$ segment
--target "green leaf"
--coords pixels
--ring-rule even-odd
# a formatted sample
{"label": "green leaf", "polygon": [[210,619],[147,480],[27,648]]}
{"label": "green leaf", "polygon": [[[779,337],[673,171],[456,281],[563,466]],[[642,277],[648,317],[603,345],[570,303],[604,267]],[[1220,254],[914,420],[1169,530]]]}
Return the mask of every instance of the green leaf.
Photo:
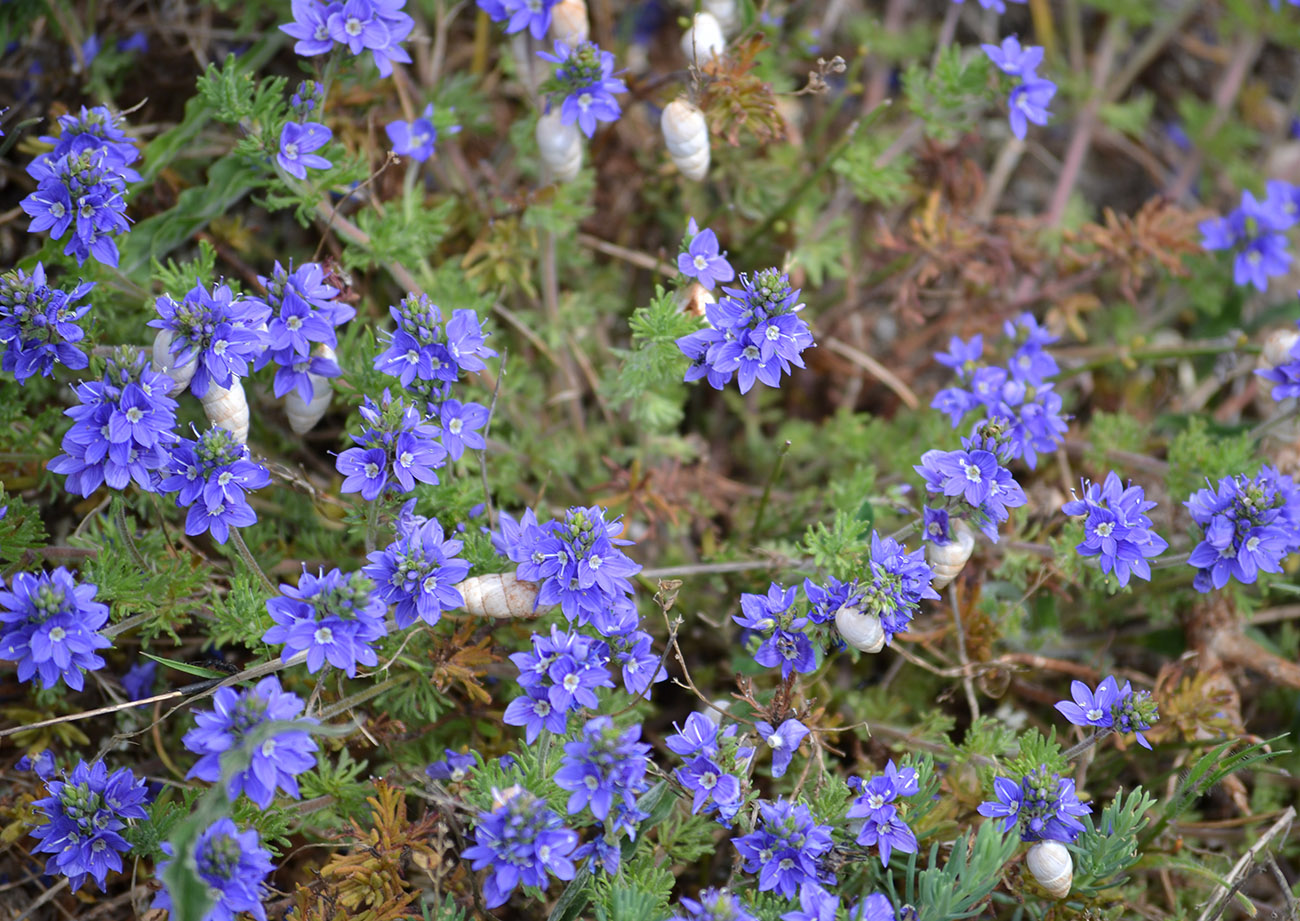
{"label": "green leaf", "polygon": [[169,659],[141,651],[141,655],[175,670],[198,677],[208,679],[217,679],[227,677],[227,673],[184,662]]}

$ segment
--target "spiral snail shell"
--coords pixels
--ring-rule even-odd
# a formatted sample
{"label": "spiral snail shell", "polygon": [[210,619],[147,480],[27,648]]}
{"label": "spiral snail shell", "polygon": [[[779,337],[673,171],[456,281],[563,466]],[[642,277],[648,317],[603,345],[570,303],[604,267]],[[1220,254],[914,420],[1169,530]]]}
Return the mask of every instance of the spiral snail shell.
{"label": "spiral snail shell", "polygon": [[187,388],[197,368],[197,361],[193,358],[185,365],[178,367],[174,366],[175,357],[170,350],[174,338],[171,329],[163,328],[157,331],[152,348],[152,369],[156,372],[164,374],[171,378],[173,383],[169,396],[175,397]]}
{"label": "spiral snail shell", "polygon": [[530,618],[538,615],[537,604],[539,587],[536,583],[518,580],[512,572],[471,577],[454,586],[463,595],[465,611],[472,615],[502,619],[509,618]]}
{"label": "spiral snail shell", "polygon": [[231,388],[225,388],[213,382],[201,400],[206,416],[211,424],[228,430],[239,444],[246,443],[249,430],[249,408],[242,384],[239,378],[233,378]]}
{"label": "spiral snail shell", "polygon": [[1072,885],[1073,871],[1072,855],[1062,843],[1055,841],[1040,841],[1032,846],[1026,855],[1026,863],[1035,880],[1054,898],[1063,899],[1069,894]]}
{"label": "spiral snail shell", "polygon": [[[295,434],[303,434],[311,430],[319,421],[328,409],[332,399],[332,385],[329,378],[309,372],[313,395],[311,401],[304,401],[296,388],[290,391],[285,398],[285,407],[290,427]],[[330,361],[334,361],[336,356],[332,348],[321,343],[315,350],[317,355]]]}
{"label": "spiral snail shell", "polygon": [[699,282],[694,282],[677,294],[677,303],[680,311],[685,314],[700,318],[705,318],[707,305],[716,303],[716,297]]}
{"label": "spiral snail shell", "polygon": [[974,534],[964,521],[956,520],[952,527],[952,537],[947,544],[941,545],[929,543],[926,548],[926,556],[934,575],[931,586],[936,591],[945,587],[955,579],[972,555],[974,547]]}
{"label": "spiral snail shell", "polygon": [[725,42],[722,26],[714,15],[708,12],[702,12],[695,15],[691,25],[683,35],[681,41],[681,49],[688,62],[697,67],[712,60],[723,53],[725,49]]}
{"label": "spiral snail shell", "polygon": [[556,181],[563,182],[570,181],[576,177],[581,167],[583,144],[577,122],[566,125],[561,122],[560,110],[555,108],[539,117],[535,133],[541,158],[548,174]]}
{"label": "spiral snail shell", "polygon": [[734,34],[739,28],[741,24],[740,12],[738,7],[737,0],[703,0],[702,7],[704,11],[712,15],[718,22],[724,35],[729,36]]}
{"label": "spiral snail shell", "polygon": [[576,46],[587,40],[590,31],[587,5],[585,0],[561,0],[552,8],[551,15],[550,35],[552,39],[559,40],[572,47]]}
{"label": "spiral snail shell", "polygon": [[835,619],[836,627],[847,644],[858,650],[869,653],[878,653],[884,648],[885,636],[880,619],[877,615],[863,612],[856,608],[845,605],[836,612]]}
{"label": "spiral snail shell", "polygon": [[710,161],[710,146],[707,122],[702,111],[687,99],[680,98],[666,105],[661,116],[661,128],[671,157],[682,175],[691,180],[702,180],[707,173]]}
{"label": "spiral snail shell", "polygon": [[1300,339],[1300,331],[1293,328],[1274,330],[1265,338],[1260,358],[1260,366],[1271,369],[1287,363],[1292,360],[1291,350]]}

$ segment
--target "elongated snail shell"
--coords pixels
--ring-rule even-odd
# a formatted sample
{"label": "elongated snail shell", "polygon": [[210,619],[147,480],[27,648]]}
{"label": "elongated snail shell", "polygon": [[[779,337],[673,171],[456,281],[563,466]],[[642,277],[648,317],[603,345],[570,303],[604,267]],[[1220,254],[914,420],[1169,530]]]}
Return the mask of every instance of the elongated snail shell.
{"label": "elongated snail shell", "polygon": [[549,176],[558,182],[568,182],[576,177],[581,167],[583,146],[581,135],[576,123],[562,125],[559,108],[555,108],[540,117],[535,132],[541,158]]}
{"label": "elongated snail shell", "polygon": [[206,393],[201,399],[205,414],[211,424],[230,431],[235,440],[241,444],[246,443],[249,429],[249,408],[242,384],[239,378],[234,378],[230,388],[224,388],[214,383],[210,384]]}
{"label": "elongated snail shell", "polygon": [[671,157],[682,175],[689,179],[697,181],[702,180],[707,173],[710,161],[710,146],[708,128],[703,112],[687,99],[679,98],[664,108],[661,118],[661,129]]}
{"label": "elongated snail shell", "polygon": [[538,615],[537,602],[540,587],[535,583],[518,580],[512,572],[471,577],[457,584],[455,588],[460,591],[465,601],[464,608],[467,613],[477,616],[496,618],[531,618]]}
{"label": "elongated snail shell", "polygon": [[174,338],[171,330],[164,328],[157,331],[152,348],[152,371],[165,374],[171,378],[173,383],[169,396],[176,396],[186,389],[197,368],[197,361],[193,360],[179,368],[173,366],[175,356],[169,351]]}
{"label": "elongated snail shell", "polygon": [[1271,369],[1287,363],[1292,360],[1290,350],[1300,338],[1300,331],[1293,328],[1272,331],[1265,339],[1260,358],[1260,367]]}
{"label": "elongated snail shell", "polygon": [[1068,895],[1072,886],[1073,870],[1072,857],[1069,851],[1062,843],[1055,841],[1040,841],[1032,846],[1026,855],[1026,863],[1032,875],[1043,888],[1054,898],[1063,899]]}
{"label": "elongated snail shell", "polygon": [[836,612],[835,619],[836,627],[847,644],[858,650],[869,653],[878,653],[884,648],[885,636],[879,617],[870,613],[865,613],[856,608],[845,605]]}
{"label": "elongated snail shell", "polygon": [[[285,398],[285,409],[292,432],[303,434],[313,429],[328,409],[332,399],[332,385],[330,379],[313,373],[309,373],[314,395],[310,401],[304,401],[296,388],[288,393]],[[327,345],[321,344],[314,349],[317,355],[330,361],[334,361],[336,357],[333,349]]]}
{"label": "elongated snail shell", "polygon": [[974,547],[974,534],[964,521],[956,520],[952,527],[952,539],[945,545],[927,544],[926,551],[927,559],[934,573],[931,587],[937,591],[945,587],[955,579],[972,555]]}
{"label": "elongated snail shell", "polygon": [[677,294],[677,302],[680,311],[685,314],[705,319],[707,305],[716,303],[716,297],[699,282],[694,282]]}
{"label": "elongated snail shell", "polygon": [[716,20],[725,36],[731,36],[736,32],[741,24],[740,14],[736,0],[702,0],[702,10],[712,15]]}
{"label": "elongated snail shell", "polygon": [[726,45],[722,27],[717,19],[711,13],[702,12],[695,15],[691,26],[683,35],[681,41],[681,49],[688,62],[698,67],[723,54]]}
{"label": "elongated snail shell", "polygon": [[587,5],[585,0],[561,0],[552,9],[552,17],[550,29],[550,37],[555,40],[559,40],[573,47],[587,40],[590,31]]}

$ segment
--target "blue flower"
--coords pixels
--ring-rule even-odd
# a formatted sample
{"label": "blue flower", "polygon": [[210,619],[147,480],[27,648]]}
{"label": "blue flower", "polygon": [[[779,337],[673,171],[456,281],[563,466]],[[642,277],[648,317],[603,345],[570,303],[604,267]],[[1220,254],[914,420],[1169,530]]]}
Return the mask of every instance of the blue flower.
{"label": "blue flower", "polygon": [[1052,81],[1039,77],[1031,77],[1013,89],[1009,98],[1009,119],[1012,132],[1016,138],[1024,140],[1029,122],[1042,126],[1047,125],[1050,115],[1048,108],[1057,90],[1057,86]]}
{"label": "blue flower", "polygon": [[519,682],[525,694],[507,706],[503,718],[506,725],[525,726],[527,743],[531,744],[543,729],[559,733],[565,732],[567,713],[584,706],[594,709],[597,705],[594,689],[614,686],[608,667],[609,653],[607,644],[573,631],[561,633],[557,625],[552,625],[550,635],[535,633],[532,638],[533,652],[514,652],[510,657],[520,671]]}
{"label": "blue flower", "polygon": [[401,380],[402,386],[420,393],[416,383],[456,382],[462,371],[477,372],[486,367],[483,360],[498,354],[485,346],[481,323],[475,311],[467,309],[455,310],[444,331],[440,309],[423,294],[407,296],[397,305],[388,308],[398,328],[388,336],[389,346],[374,359],[374,368]]}
{"label": "blue flower", "polygon": [[512,34],[528,29],[533,38],[540,41],[544,38],[551,23],[553,8],[559,0],[477,0],[479,6],[495,21],[506,21],[506,34]]}
{"label": "blue flower", "polygon": [[177,403],[168,396],[173,381],[165,375],[154,373],[139,352],[129,348],[118,350],[108,362],[102,380],[80,384],[73,389],[81,403],[63,412],[75,421],[61,442],[65,453],[54,458],[47,467],[50,471],[67,475],[66,488],[74,494],[88,496],[105,483],[113,489],[124,489],[133,481],[144,491],[156,491],[159,470],[168,462],[167,446],[177,438],[173,432]]}
{"label": "blue flower", "polygon": [[0,660],[17,662],[17,679],[23,683],[37,676],[44,688],[53,688],[60,679],[70,688],[80,691],[84,686],[84,672],[101,669],[106,663],[95,651],[113,645],[99,633],[109,619],[109,606],[93,600],[99,588],[91,583],[79,584],[65,568],[59,567],[51,573],[16,573],[7,588],[0,588]]}
{"label": "blue flower", "polygon": [[281,584],[282,597],[267,599],[266,606],[275,623],[262,638],[265,643],[284,644],[281,660],[286,662],[296,654],[305,651],[308,671],[315,674],[327,662],[355,678],[357,665],[375,666],[378,660],[372,644],[386,633],[384,621],[385,605],[376,593],[373,580],[359,572],[344,574],[337,568],[316,577],[308,573],[305,564],[297,587]]}
{"label": "blue flower", "polygon": [[[913,468],[926,482],[927,492],[956,500],[962,506],[957,517],[968,518],[993,541],[997,542],[997,526],[1009,517],[1008,509],[1025,505],[1027,497],[1008,469],[1001,465],[1000,456],[987,448],[1001,449],[999,436],[982,434],[993,429],[1001,432],[1001,426],[990,426],[985,424],[969,442],[971,446],[958,451],[929,450],[922,455],[921,463]],[[945,510],[952,513],[954,504],[950,501]]]}
{"label": "blue flower", "polygon": [[44,265],[38,261],[31,275],[17,268],[0,275],[0,343],[6,344],[0,370],[12,371],[20,384],[35,375],[52,376],[55,363],[76,370],[88,367],[88,357],[76,344],[85,337],[79,322],[91,309],[90,303],[77,304],[94,288],[94,282],[80,282],[70,292],[47,285]]}
{"label": "blue flower", "polygon": [[439,438],[451,459],[458,460],[463,454],[467,447],[479,450],[486,450],[486,442],[478,430],[484,427],[489,419],[489,411],[487,407],[474,402],[463,403],[457,400],[448,398],[438,408]]}
{"label": "blue flower", "polygon": [[[740,796],[740,782],[738,778],[726,772],[711,758],[703,754],[694,758],[684,766],[676,769],[675,776],[687,791],[693,794],[692,813],[697,813],[711,800],[720,811],[730,808],[730,816],[739,810]],[[729,817],[724,810],[724,817]]]}
{"label": "blue flower", "polygon": [[615,828],[634,833],[635,827],[630,818],[635,815],[637,797],[650,786],[645,778],[650,745],[640,742],[641,726],[635,725],[621,732],[615,729],[612,719],[607,716],[598,716],[585,723],[578,740],[566,743],[562,765],[553,777],[557,785],[571,794],[566,807],[570,816],[588,808],[597,820],[604,822],[618,804],[632,811],[623,813]]}
{"label": "blue flower", "polygon": [[[253,687],[238,691],[229,687],[218,688],[213,698],[213,711],[195,711],[196,727],[185,734],[182,741],[186,749],[201,756],[186,776],[217,783],[222,777],[222,760],[226,753],[241,750],[249,765],[230,777],[226,792],[232,802],[243,792],[262,809],[266,809],[275,797],[277,788],[296,799],[300,796],[295,776],[315,767],[317,745],[305,727],[316,725],[318,720],[299,716],[306,705],[298,696],[282,690],[277,676],[267,676]],[[263,723],[290,721],[305,728],[281,731],[253,745],[252,735]]]}
{"label": "blue flower", "polygon": [[761,824],[753,833],[732,840],[743,861],[744,872],[759,874],[758,891],[778,890],[786,899],[793,899],[803,886],[818,883],[829,874],[821,868],[820,861],[832,847],[831,826],[818,824],[806,806],[779,799],[775,801],[761,801],[759,805]]}
{"label": "blue flower", "polygon": [[392,145],[393,152],[402,156],[409,156],[418,162],[424,162],[433,156],[437,134],[437,130],[432,120],[434,108],[430,102],[426,107],[421,117],[409,122],[398,119],[385,125],[385,131]]}
{"label": "blue flower", "polygon": [[599,122],[615,122],[621,116],[621,109],[613,94],[627,92],[625,83],[614,76],[614,54],[600,49],[594,42],[585,41],[572,48],[558,39],[554,44],[555,53],[538,52],[538,57],[558,65],[554,80],[547,86],[565,95],[560,110],[561,124],[568,125],[576,122],[587,137],[592,137]]}
{"label": "blue flower", "polygon": [[120,833],[127,825],[127,819],[148,819],[145,807],[148,797],[145,780],[125,768],[110,773],[101,760],[89,765],[83,759],[63,781],[46,781],[47,796],[32,803],[32,810],[47,819],[30,833],[41,842],[33,852],[52,854],[45,867],[46,875],[63,874],[69,878],[71,891],[76,892],[90,875],[103,891],[108,873],[123,869],[122,857],[131,847]]}
{"label": "blue flower", "polygon": [[266,289],[265,297],[249,297],[250,301],[258,305],[260,314],[270,317],[265,337],[266,349],[258,355],[253,369],[258,370],[273,361],[280,366],[274,380],[274,393],[279,398],[295,389],[303,401],[309,403],[315,394],[315,383],[311,377],[331,378],[340,376],[341,368],[323,349],[333,350],[338,345],[335,327],[347,322],[355,316],[355,309],[336,300],[339,290],[324,282],[324,271],[318,263],[307,263],[288,273],[277,260],[270,278],[259,276],[258,280]]}
{"label": "blue flower", "polygon": [[122,686],[132,700],[139,700],[150,696],[155,685],[158,662],[151,660],[147,660],[131,667],[121,679]]}
{"label": "blue flower", "polygon": [[1007,36],[1000,45],[982,44],[981,47],[992,62],[1006,74],[1028,80],[1035,76],[1037,68],[1043,59],[1044,49],[1038,46],[1022,46],[1016,36]]}
{"label": "blue flower", "polygon": [[809,603],[808,619],[812,624],[823,624],[832,621],[841,607],[858,605],[862,601],[863,593],[856,579],[848,582],[842,582],[830,576],[825,587],[812,583],[810,579],[805,579],[804,590]]}
{"label": "blue flower", "polygon": [[418,618],[430,625],[437,624],[443,612],[463,606],[464,600],[456,585],[465,579],[470,570],[470,563],[455,558],[463,548],[463,541],[444,539],[443,528],[436,519],[430,519],[419,525],[407,528],[399,523],[397,539],[384,550],[369,553],[369,563],[361,570],[375,582],[377,595],[385,604],[396,605],[395,618],[398,629],[406,629]]}
{"label": "blue flower", "polygon": [[332,165],[330,161],[314,152],[332,140],[332,131],[321,123],[302,123],[286,122],[282,128],[276,161],[288,174],[300,180],[306,180],[306,168],[327,169]]}
{"label": "blue flower", "polygon": [[303,121],[314,112],[318,111],[324,102],[325,89],[323,85],[314,80],[301,80],[290,98],[290,106],[299,121]]}
{"label": "blue flower", "polygon": [[1282,560],[1300,547],[1300,491],[1292,479],[1267,466],[1252,479],[1241,475],[1221,479],[1219,485],[1195,492],[1185,504],[1194,519],[1204,530],[1204,538],[1192,551],[1187,562],[1198,570],[1193,586],[1202,593],[1221,588],[1232,578],[1244,584],[1254,584],[1259,572],[1280,573]]}
{"label": "blue flower", "polygon": [[708,228],[700,231],[693,217],[691,218],[687,230],[688,242],[686,251],[678,255],[677,264],[679,271],[684,275],[695,279],[706,288],[711,289],[724,282],[729,282],[734,279],[735,273],[724,252],[720,252],[718,240],[713,230]]}
{"label": "blue flower", "polygon": [[1291,258],[1287,249],[1287,238],[1281,233],[1295,222],[1295,217],[1286,205],[1293,203],[1273,194],[1260,203],[1250,191],[1243,191],[1240,205],[1223,218],[1214,218],[1201,223],[1199,228],[1203,236],[1202,245],[1206,250],[1234,250],[1234,283],[1240,285],[1251,284],[1261,291],[1267,290],[1269,278],[1285,274],[1289,269]]}
{"label": "blue flower", "polygon": [[219,544],[228,541],[230,528],[251,526],[258,519],[245,494],[268,485],[271,478],[266,468],[253,461],[246,445],[240,443],[224,428],[213,426],[193,440],[181,439],[170,447],[167,475],[158,486],[161,492],[177,492],[176,507],[188,507],[185,530],[189,537],[208,532]]}
{"label": "blue flower", "polygon": [[1135,734],[1136,742],[1148,750],[1153,747],[1143,734],[1159,719],[1158,708],[1147,691],[1134,692],[1129,681],[1124,686],[1118,689],[1117,695],[1111,703],[1112,724],[1116,732],[1123,734],[1131,732]]}
{"label": "blue flower", "polygon": [[368,426],[359,436],[352,436],[358,446],[343,451],[337,456],[336,469],[346,477],[340,491],[345,493],[359,492],[366,501],[375,501],[385,489],[395,493],[408,493],[414,490],[416,481],[435,484],[439,482],[435,469],[445,464],[447,452],[436,439],[436,429],[424,422],[415,407],[385,390],[378,404],[366,396],[359,411]]}
{"label": "blue flower", "polygon": [[476,766],[477,762],[474,755],[469,753],[458,753],[446,748],[444,758],[429,764],[426,769],[426,773],[431,779],[458,782],[464,780],[470,770]]}
{"label": "blue flower", "polygon": [[883,866],[887,867],[892,851],[916,853],[918,845],[914,832],[901,817],[895,804],[899,797],[915,795],[919,789],[919,782],[915,769],[908,767],[897,769],[891,758],[883,775],[878,775],[859,787],[860,794],[851,805],[845,817],[851,819],[866,819],[856,839],[862,846],[878,846]]}
{"label": "blue flower", "polygon": [[741,288],[724,288],[725,295],[719,302],[706,306],[707,328],[677,339],[677,346],[692,362],[684,377],[687,382],[707,377],[711,386],[720,390],[736,375],[741,393],[747,393],[756,381],[779,388],[783,373],[789,373],[791,366],[804,367],[801,352],[815,344],[808,326],[797,314],[804,306],[798,303],[799,291],[789,286],[788,276],[773,267],[751,277],[741,274]]}
{"label": "blue flower", "polygon": [[122,117],[113,115],[106,107],[100,106],[88,109],[83,105],[78,114],[69,113],[58,117],[60,136],[41,136],[39,141],[52,145],[52,150],[37,157],[28,169],[30,174],[37,164],[48,164],[70,154],[102,153],[102,166],[115,171],[125,182],[139,182],[142,176],[129,165],[139,158],[138,143],[121,129]]}
{"label": "blue flower", "polygon": [[759,721],[754,725],[759,735],[773,751],[772,777],[778,778],[784,775],[793,757],[795,751],[810,731],[805,725],[795,718],[787,718],[780,726],[775,728],[765,721]]}
{"label": "blue flower", "polygon": [[149,321],[148,326],[167,331],[171,336],[170,352],[174,357],[173,367],[180,368],[197,362],[189,388],[196,397],[204,397],[212,384],[228,389],[234,380],[248,375],[251,364],[266,347],[265,334],[259,330],[267,320],[269,311],[264,303],[252,298],[236,297],[226,284],[214,284],[210,292],[201,285],[196,285],[178,302],[165,293],[154,302],[160,318]]}
{"label": "blue flower", "polygon": [[369,49],[382,77],[391,76],[393,62],[410,63],[410,56],[399,44],[409,36],[415,21],[402,11],[406,0],[350,0],[325,4],[314,0],[292,0],[293,21],[280,26],[281,30],[298,40],[293,48],[297,54],[309,57],[329,52],[337,42],[346,46],[354,56]]}
{"label": "blue flower", "polygon": [[130,228],[125,215],[125,181],[121,172],[116,169],[106,148],[99,147],[79,153],[69,153],[53,160],[32,162],[28,170],[39,185],[19,204],[32,219],[28,229],[32,233],[49,230],[53,239],[60,240],[70,228],[73,234],[64,248],[64,255],[73,255],[81,266],[89,257],[112,267],[118,266],[119,254],[114,237]]}
{"label": "blue flower", "polygon": [[669,921],[758,921],[758,918],[744,907],[737,896],[726,889],[709,888],[701,891],[698,896],[698,900],[682,897],[679,902],[682,913],[673,916]]}
{"label": "blue flower", "polygon": [[1067,515],[1087,515],[1084,540],[1075,549],[1083,556],[1100,556],[1100,565],[1103,572],[1114,573],[1121,586],[1126,586],[1132,574],[1149,581],[1151,571],[1146,559],[1156,557],[1168,547],[1168,543],[1153,530],[1151,519],[1144,513],[1154,507],[1157,503],[1145,500],[1142,487],[1132,485],[1124,489],[1117,474],[1111,470],[1101,486],[1087,481],[1083,482],[1084,498],[1067,502],[1061,509]]}
{"label": "blue flower", "polygon": [[1091,806],[1078,801],[1073,779],[1065,779],[1041,766],[1027,773],[1019,783],[1004,777],[997,777],[994,782],[996,799],[982,804],[977,809],[982,816],[1001,819],[1003,832],[1018,828],[1022,841],[1056,840],[1065,843],[1073,842],[1085,828],[1077,817],[1091,813]]}
{"label": "blue flower", "polygon": [[[236,915],[246,911],[259,921],[266,921],[266,914],[262,904],[262,885],[267,875],[275,869],[270,852],[260,846],[260,837],[254,828],[241,833],[230,817],[222,817],[202,832],[195,843],[194,854],[198,876],[207,884],[209,895],[215,899],[215,905],[203,916],[203,921],[235,921]],[[172,898],[164,882],[164,887],[156,896],[150,908],[172,910]],[[160,861],[155,870],[156,877],[161,881],[171,860]],[[162,848],[170,857],[173,853],[169,843],[163,843]]]}
{"label": "blue flower", "polygon": [[316,0],[292,0],[292,8],[293,22],[279,26],[281,30],[297,39],[294,48],[295,53],[309,57],[328,52],[333,48],[334,40],[330,33],[328,21],[331,8],[342,5],[336,3],[329,6]]}
{"label": "blue flower", "polygon": [[1054,706],[1071,723],[1078,726],[1109,727],[1114,723],[1113,709],[1120,697],[1116,679],[1112,676],[1107,676],[1098,686],[1094,693],[1083,681],[1075,680],[1071,682],[1071,693],[1073,700],[1059,702]]}
{"label": "blue flower", "polygon": [[540,798],[518,786],[503,791],[493,790],[493,810],[479,813],[474,830],[474,844],[461,853],[463,859],[472,860],[472,870],[490,869],[490,873],[484,881],[483,892],[486,908],[494,908],[503,904],[519,884],[546,889],[549,874],[561,880],[572,880],[577,870],[570,857],[578,842],[578,834],[563,825],[561,819]]}
{"label": "blue flower", "polygon": [[718,752],[718,725],[700,712],[693,712],[688,715],[684,729],[674,724],[677,732],[667,737],[664,742],[670,750],[684,758],[702,754],[712,757]]}

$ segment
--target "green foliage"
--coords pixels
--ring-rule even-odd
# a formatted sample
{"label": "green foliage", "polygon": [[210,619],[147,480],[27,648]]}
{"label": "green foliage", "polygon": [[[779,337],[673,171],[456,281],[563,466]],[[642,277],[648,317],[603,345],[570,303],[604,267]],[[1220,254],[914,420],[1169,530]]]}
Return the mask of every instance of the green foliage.
{"label": "green foliage", "polygon": [[195,259],[178,262],[169,258],[164,266],[154,259],[152,263],[152,279],[163,291],[168,293],[178,300],[197,284],[204,287],[210,286],[215,275],[217,251],[207,240],[201,239],[198,244],[198,253]]}
{"label": "green foliage", "polygon": [[1000,882],[1002,868],[1018,848],[1019,842],[1015,835],[1001,835],[995,822],[984,822],[974,834],[968,831],[957,839],[945,864],[938,867],[939,844],[931,845],[929,857],[929,868],[907,879],[906,902],[916,907],[918,921],[949,921],[974,915]]}
{"label": "green foliage", "polygon": [[342,747],[335,753],[322,749],[317,751],[317,767],[299,776],[298,780],[303,799],[309,800],[321,797],[331,797],[333,801],[330,809],[321,811],[318,816],[324,825],[342,824],[346,816],[365,813],[367,795],[373,795],[373,784],[362,774],[367,771],[368,762],[354,760],[346,747]]}
{"label": "green foliage", "polygon": [[1099,116],[1108,127],[1136,138],[1143,137],[1151,123],[1154,111],[1155,97],[1150,93],[1139,93],[1124,101],[1105,104],[1099,109]]}
{"label": "green foliage", "polygon": [[673,293],[657,285],[654,298],[647,306],[636,309],[629,321],[634,348],[622,353],[623,360],[609,389],[609,398],[612,405],[627,408],[633,421],[654,432],[667,432],[680,422],[683,387],[681,379],[688,362],[675,341],[699,328],[698,321],[683,313]]}
{"label": "green foliage", "polygon": [[[910,155],[902,155],[885,158],[881,157],[896,139],[889,131],[858,130],[846,150],[833,166],[834,171],[848,181],[856,197],[864,203],[891,206],[899,204],[908,197],[912,162]],[[826,245],[842,237],[833,234],[825,234]]]}
{"label": "green foliage", "polygon": [[1090,417],[1090,440],[1088,450],[1085,454],[1085,461],[1089,468],[1095,472],[1099,482],[1105,471],[1110,470],[1113,465],[1107,458],[1107,451],[1138,453],[1142,451],[1147,430],[1139,420],[1129,414],[1097,411]]}
{"label": "green foliage", "polygon": [[843,580],[863,573],[866,561],[870,558],[870,538],[864,522],[853,513],[837,510],[829,527],[821,520],[809,526],[804,535],[802,549],[812,557],[815,567]]}
{"label": "green foliage", "polygon": [[33,508],[22,497],[6,495],[0,483],[0,507],[8,507],[4,517],[0,521],[0,562],[6,562],[20,559],[25,551],[45,546],[47,537],[37,509]]}
{"label": "green foliage", "polygon": [[241,564],[232,574],[229,588],[224,594],[213,594],[211,601],[213,620],[210,628],[213,642],[219,646],[238,644],[255,651],[267,649],[261,640],[262,635],[270,628],[273,622],[265,606],[265,589],[258,578]]}
{"label": "green foliage", "polygon": [[1041,765],[1046,767],[1047,771],[1052,773],[1069,774],[1069,764],[1062,756],[1061,748],[1056,740],[1056,731],[1054,725],[1044,737],[1039,731],[1032,729],[1021,734],[1019,738],[1019,749],[1017,755],[1009,764],[1009,775],[1013,779],[1018,780]]}
{"label": "green foliage", "polygon": [[433,204],[422,202],[416,195],[408,193],[400,202],[391,203],[382,213],[368,208],[358,213],[357,224],[369,237],[367,246],[350,247],[345,251],[344,264],[347,268],[370,267],[391,263],[418,264],[437,250],[438,246],[452,229],[451,218],[458,204],[451,196]]}
{"label": "green foliage", "polygon": [[1186,428],[1173,439],[1168,450],[1169,469],[1164,482],[1170,495],[1182,499],[1205,487],[1207,478],[1214,485],[1223,477],[1236,474],[1252,475],[1258,466],[1258,457],[1252,438],[1247,434],[1219,437],[1212,435],[1204,417],[1188,417]]}
{"label": "green foliage", "polygon": [[211,64],[197,82],[196,88],[198,96],[213,117],[228,124],[243,124],[275,121],[285,110],[284,93],[288,80],[282,77],[268,77],[256,82],[246,61],[230,53],[220,65]]}
{"label": "green foliage", "polygon": [[951,45],[940,51],[933,73],[922,63],[913,63],[904,71],[903,84],[909,111],[924,121],[927,134],[942,142],[949,142],[972,126],[988,85],[990,62],[984,54],[966,54],[958,45]]}
{"label": "green foliage", "polygon": [[1086,830],[1076,841],[1074,891],[1083,895],[1094,895],[1104,889],[1116,886],[1124,882],[1123,874],[1142,857],[1137,848],[1137,834],[1146,823],[1146,814],[1157,801],[1139,786],[1125,795],[1121,790],[1094,821],[1092,814],[1082,817]]}

